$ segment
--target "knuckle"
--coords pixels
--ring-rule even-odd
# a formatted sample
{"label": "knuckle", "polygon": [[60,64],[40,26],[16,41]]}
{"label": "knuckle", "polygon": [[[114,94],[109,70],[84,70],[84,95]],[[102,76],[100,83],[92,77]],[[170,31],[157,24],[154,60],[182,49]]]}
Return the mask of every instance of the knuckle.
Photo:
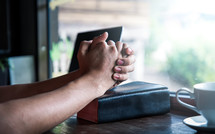
{"label": "knuckle", "polygon": [[106,44],[104,42],[100,42],[96,44],[96,46],[103,49],[106,48]]}
{"label": "knuckle", "polygon": [[122,45],[121,44],[117,42],[115,45],[116,45],[116,46],[119,50],[120,52],[122,48]]}
{"label": "knuckle", "polygon": [[113,45],[109,46],[110,48],[111,52],[116,53],[117,51],[116,47]]}
{"label": "knuckle", "polygon": [[117,40],[116,45],[118,45],[122,46],[124,44],[122,42],[118,41]]}
{"label": "knuckle", "polygon": [[123,66],[119,67],[121,68],[121,73],[128,73],[134,71],[135,68],[134,65],[130,65],[128,66]]}
{"label": "knuckle", "polygon": [[120,80],[124,80],[123,81],[128,79],[128,75],[126,74],[121,74],[120,76]]}
{"label": "knuckle", "polygon": [[125,58],[124,61],[125,62],[124,65],[130,65],[131,64],[131,60],[127,58]]}
{"label": "knuckle", "polygon": [[121,70],[122,73],[127,73],[128,72],[128,68],[126,67],[121,67],[122,72]]}
{"label": "knuckle", "polygon": [[130,56],[124,59],[125,60],[125,64],[128,65],[134,64],[136,60],[134,55],[130,55]]}
{"label": "knuckle", "polygon": [[109,40],[108,43],[108,45],[115,45],[115,42],[113,40]]}

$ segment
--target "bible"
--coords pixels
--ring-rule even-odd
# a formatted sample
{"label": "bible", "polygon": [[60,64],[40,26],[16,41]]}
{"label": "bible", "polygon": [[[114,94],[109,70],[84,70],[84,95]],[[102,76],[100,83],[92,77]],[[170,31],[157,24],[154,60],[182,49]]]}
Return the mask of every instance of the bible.
{"label": "bible", "polygon": [[104,95],[98,98],[97,98],[91,102],[80,111],[77,113],[77,117],[86,120],[96,123],[102,123],[122,120],[136,118],[140,117],[156,115],[168,113],[170,110],[170,101],[169,92],[167,87],[159,84],[150,83],[139,81],[135,81],[125,84],[123,84],[108,90]]}

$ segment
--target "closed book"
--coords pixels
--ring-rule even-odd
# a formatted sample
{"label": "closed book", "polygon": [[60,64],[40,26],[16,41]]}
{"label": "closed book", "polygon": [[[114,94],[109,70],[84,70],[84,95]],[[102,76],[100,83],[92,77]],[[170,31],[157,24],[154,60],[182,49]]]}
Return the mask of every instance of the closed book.
{"label": "closed book", "polygon": [[77,117],[86,120],[96,123],[100,123],[116,121],[135,118],[140,117],[156,115],[168,113],[170,110],[170,101],[169,92],[167,87],[159,84],[150,83],[139,81],[135,81],[130,83],[120,85],[109,90],[102,96],[98,98],[97,98],[91,102],[85,107],[80,111],[77,113]]}

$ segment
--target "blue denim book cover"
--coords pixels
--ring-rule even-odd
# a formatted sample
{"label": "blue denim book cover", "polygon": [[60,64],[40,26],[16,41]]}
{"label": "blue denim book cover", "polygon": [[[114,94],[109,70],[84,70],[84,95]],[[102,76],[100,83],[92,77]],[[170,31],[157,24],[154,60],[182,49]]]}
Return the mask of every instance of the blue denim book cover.
{"label": "blue denim book cover", "polygon": [[169,92],[167,87],[159,84],[143,82],[141,81],[136,81],[129,83],[120,85],[109,90],[102,96],[96,99],[90,103],[78,113],[78,118],[84,119],[92,122],[99,123],[109,122],[128,119],[136,118],[140,117],[156,115],[168,113],[170,110],[170,101]]}

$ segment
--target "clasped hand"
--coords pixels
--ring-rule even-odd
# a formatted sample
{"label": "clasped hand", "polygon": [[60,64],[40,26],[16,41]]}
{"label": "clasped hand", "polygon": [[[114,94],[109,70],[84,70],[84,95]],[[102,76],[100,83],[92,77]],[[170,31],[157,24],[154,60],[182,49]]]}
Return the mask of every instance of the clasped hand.
{"label": "clasped hand", "polygon": [[82,74],[89,73],[91,73],[95,80],[99,80],[102,84],[108,88],[110,88],[115,85],[119,83],[128,79],[128,73],[133,71],[134,70],[134,66],[135,58],[133,52],[133,50],[128,47],[127,44],[120,42],[116,42],[116,43],[110,40],[111,41],[106,42],[106,41],[108,37],[108,33],[106,32],[101,35],[97,37],[90,41],[83,41],[81,42],[78,54],[78,58],[80,70]]}

